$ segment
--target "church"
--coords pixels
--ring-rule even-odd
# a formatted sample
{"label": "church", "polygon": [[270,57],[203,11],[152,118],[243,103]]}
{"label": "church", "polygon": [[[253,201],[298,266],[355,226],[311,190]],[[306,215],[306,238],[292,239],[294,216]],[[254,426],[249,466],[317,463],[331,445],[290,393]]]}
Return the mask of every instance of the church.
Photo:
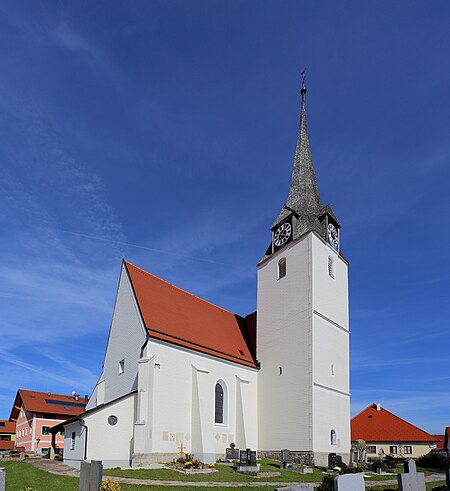
{"label": "church", "polygon": [[176,287],[127,261],[122,262],[118,288],[102,371],[84,413],[61,424],[64,430],[64,462],[78,468],[82,460],[102,460],[105,467],[128,466],[138,467],[176,459],[181,449],[207,464],[224,457],[226,448],[233,442],[237,448],[257,450],[257,456],[279,458],[281,449],[289,449],[296,462],[312,465],[326,465],[329,453],[337,453],[348,463],[350,447],[348,264],[341,252],[340,224],[330,205],[323,206],[319,193],[311,155],[306,122],[306,86],[302,81],[300,122],[291,182],[287,199],[270,228],[269,245],[257,267],[257,311],[243,318]]}

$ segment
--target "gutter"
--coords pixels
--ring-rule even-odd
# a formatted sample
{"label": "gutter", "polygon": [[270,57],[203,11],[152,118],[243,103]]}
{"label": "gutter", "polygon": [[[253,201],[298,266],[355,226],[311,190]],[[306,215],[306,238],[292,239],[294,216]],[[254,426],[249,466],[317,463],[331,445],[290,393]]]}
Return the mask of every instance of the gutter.
{"label": "gutter", "polygon": [[84,455],[83,459],[86,460],[87,460],[87,453],[88,435],[88,428],[83,419],[83,418],[80,417],[78,420],[80,425],[81,426],[85,428],[86,435],[85,436]]}

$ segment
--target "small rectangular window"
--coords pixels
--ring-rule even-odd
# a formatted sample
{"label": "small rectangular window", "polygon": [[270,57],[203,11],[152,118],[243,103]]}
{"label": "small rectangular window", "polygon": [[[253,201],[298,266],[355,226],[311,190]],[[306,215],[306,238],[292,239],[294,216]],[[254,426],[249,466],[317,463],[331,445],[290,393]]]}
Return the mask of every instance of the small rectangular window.
{"label": "small rectangular window", "polygon": [[120,362],[119,360],[119,375],[124,373],[125,360],[123,358]]}
{"label": "small rectangular window", "polygon": [[73,432],[71,434],[71,445],[70,449],[73,450],[75,450],[76,434],[77,433]]}
{"label": "small rectangular window", "polygon": [[49,435],[50,433],[50,426],[42,426],[42,435]]}
{"label": "small rectangular window", "polygon": [[405,445],[404,448],[404,454],[407,455],[411,455],[413,453],[412,448],[413,447],[409,445]]}
{"label": "small rectangular window", "polygon": [[278,280],[286,276],[286,258],[281,258],[278,262],[278,273],[277,278]]}
{"label": "small rectangular window", "polygon": [[366,448],[367,453],[370,454],[376,454],[376,446],[374,445],[368,445]]}
{"label": "small rectangular window", "polygon": [[397,446],[390,446],[389,448],[390,454],[397,454]]}

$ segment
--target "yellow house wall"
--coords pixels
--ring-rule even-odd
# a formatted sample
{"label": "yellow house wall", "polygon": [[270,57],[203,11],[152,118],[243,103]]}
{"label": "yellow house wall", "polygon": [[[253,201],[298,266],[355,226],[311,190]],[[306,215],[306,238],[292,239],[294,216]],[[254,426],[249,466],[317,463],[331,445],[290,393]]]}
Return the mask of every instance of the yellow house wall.
{"label": "yellow house wall", "polygon": [[[403,447],[406,445],[410,445],[412,448],[412,454],[405,454],[404,451],[402,457],[410,457],[417,458],[422,456],[430,452],[431,448],[431,443],[417,442],[402,442]],[[366,446],[376,446],[376,453],[368,453],[367,456],[372,458],[377,457],[382,448],[385,454],[386,455],[390,455],[390,446],[395,446],[399,447],[399,442],[366,442]],[[391,454],[394,456],[400,456],[399,452],[396,454]]]}

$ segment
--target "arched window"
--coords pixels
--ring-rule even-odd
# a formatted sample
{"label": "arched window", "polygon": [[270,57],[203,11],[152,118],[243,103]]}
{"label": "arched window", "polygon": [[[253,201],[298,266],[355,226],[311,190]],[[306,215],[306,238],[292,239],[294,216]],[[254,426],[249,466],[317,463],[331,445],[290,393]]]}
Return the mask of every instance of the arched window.
{"label": "arched window", "polygon": [[335,269],[334,260],[332,256],[328,256],[328,273],[330,277],[334,279],[335,277]]}
{"label": "arched window", "polygon": [[217,382],[215,386],[215,423],[224,424],[224,404],[225,394],[224,389],[221,383]]}
{"label": "arched window", "polygon": [[336,445],[336,432],[333,428],[330,433],[330,444],[332,445]]}
{"label": "arched window", "polygon": [[277,279],[280,279],[286,276],[286,258],[281,258],[278,262],[278,270]]}

